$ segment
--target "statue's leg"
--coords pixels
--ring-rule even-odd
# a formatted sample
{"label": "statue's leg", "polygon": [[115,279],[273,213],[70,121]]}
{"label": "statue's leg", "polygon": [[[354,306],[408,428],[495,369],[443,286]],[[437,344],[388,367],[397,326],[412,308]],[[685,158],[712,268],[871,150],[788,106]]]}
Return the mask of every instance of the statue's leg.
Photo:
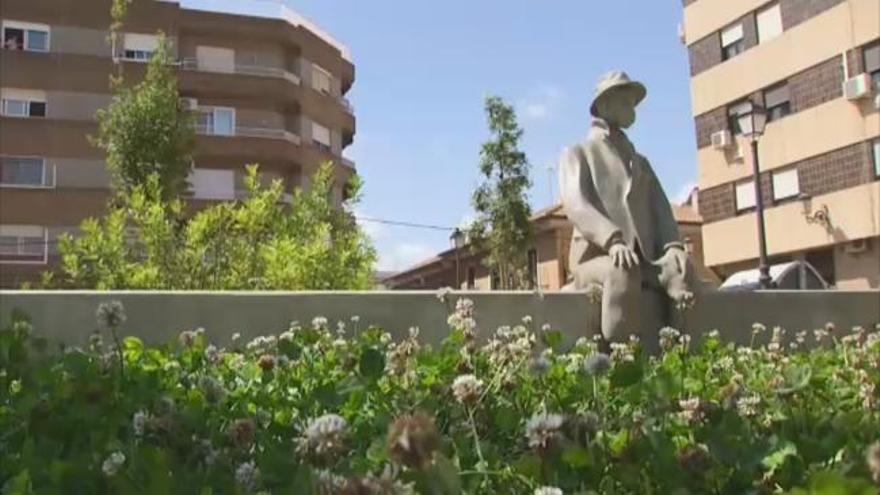
{"label": "statue's leg", "polygon": [[622,341],[632,334],[638,334],[640,329],[641,272],[638,267],[627,270],[615,266],[609,256],[598,256],[583,263],[577,267],[575,279],[579,288],[585,288],[591,284],[599,284],[602,288],[602,306],[601,325],[603,337],[609,341]]}

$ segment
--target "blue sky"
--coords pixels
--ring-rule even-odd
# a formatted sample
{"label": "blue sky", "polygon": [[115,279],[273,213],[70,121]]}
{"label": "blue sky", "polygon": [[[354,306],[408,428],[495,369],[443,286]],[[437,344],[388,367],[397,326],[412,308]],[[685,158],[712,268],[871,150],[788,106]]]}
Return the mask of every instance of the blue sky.
{"label": "blue sky", "polygon": [[[691,118],[687,53],[676,36],[683,9],[679,0],[619,0],[602,2],[587,0],[285,0],[288,5],[332,34],[351,49],[356,67],[356,83],[348,96],[355,105],[357,121],[356,143],[346,150],[365,180],[364,200],[358,208],[360,215],[454,227],[470,216],[470,195],[478,181],[477,163],[480,144],[488,137],[482,104],[485,94],[498,94],[514,104],[525,133],[523,145],[532,165],[531,205],[536,209],[552,204],[550,165],[554,165],[562,147],[583,138],[589,122],[588,105],[598,76],[619,67],[646,84],[649,96],[639,108],[639,119],[630,133],[638,149],[649,157],[669,196],[678,197],[696,178],[695,137]],[[380,269],[401,269],[449,247],[448,233],[365,223],[380,253]],[[556,177],[553,171],[552,188],[556,191]]]}

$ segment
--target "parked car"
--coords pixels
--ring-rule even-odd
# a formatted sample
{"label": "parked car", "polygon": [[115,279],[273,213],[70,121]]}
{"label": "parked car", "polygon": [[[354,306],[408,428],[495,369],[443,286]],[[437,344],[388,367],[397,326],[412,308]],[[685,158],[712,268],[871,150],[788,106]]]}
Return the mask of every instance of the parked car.
{"label": "parked car", "polygon": [[[770,266],[770,274],[774,290],[828,290],[833,288],[827,283],[814,267],[805,261],[791,261]],[[735,273],[726,279],[718,289],[724,291],[751,291],[760,289],[760,271],[756,268]]]}

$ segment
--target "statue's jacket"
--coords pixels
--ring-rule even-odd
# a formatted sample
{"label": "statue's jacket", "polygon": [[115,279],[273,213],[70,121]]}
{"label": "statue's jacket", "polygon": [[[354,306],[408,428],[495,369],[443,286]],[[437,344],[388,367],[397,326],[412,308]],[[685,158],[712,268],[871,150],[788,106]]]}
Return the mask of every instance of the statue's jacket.
{"label": "statue's jacket", "polygon": [[618,238],[641,254],[642,258],[652,262],[660,258],[667,249],[673,246],[681,247],[678,227],[668,200],[647,159],[636,152],[633,145],[622,131],[611,127],[599,118],[592,123],[587,140],[564,150],[560,163],[560,186],[563,209],[575,228],[570,254],[571,267],[586,262],[594,257],[606,254],[613,239]]}

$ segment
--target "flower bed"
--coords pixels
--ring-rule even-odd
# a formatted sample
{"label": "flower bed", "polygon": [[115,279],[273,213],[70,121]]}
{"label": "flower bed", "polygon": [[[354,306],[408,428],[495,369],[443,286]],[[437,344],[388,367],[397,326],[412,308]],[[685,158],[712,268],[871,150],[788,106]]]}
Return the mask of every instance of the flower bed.
{"label": "flower bed", "polygon": [[[711,333],[695,341],[669,328],[661,332],[662,355],[645,356],[637,341],[614,345],[609,355],[599,353],[596,343],[581,338],[571,349],[561,349],[561,334],[549,328],[533,329],[529,318],[517,326],[500,328],[487,344],[474,342],[473,305],[461,299],[450,317],[451,336],[437,349],[420,345],[417,328],[397,344],[379,328],[361,328],[357,319],[332,327],[324,318],[246,343],[236,339],[221,348],[208,344],[204,331],[183,331],[178,341],[161,348],[145,347],[137,338],[116,338],[126,325],[122,305],[102,305],[97,314],[102,329],[85,348],[48,352],[23,318],[0,332],[0,484],[7,493],[365,493],[518,493],[547,495],[565,493],[876,493],[880,477],[880,332],[861,329],[842,331],[830,327],[786,339],[781,328],[769,331],[756,324],[752,348],[736,348]],[[820,341],[813,350],[800,350],[807,339]]]}

